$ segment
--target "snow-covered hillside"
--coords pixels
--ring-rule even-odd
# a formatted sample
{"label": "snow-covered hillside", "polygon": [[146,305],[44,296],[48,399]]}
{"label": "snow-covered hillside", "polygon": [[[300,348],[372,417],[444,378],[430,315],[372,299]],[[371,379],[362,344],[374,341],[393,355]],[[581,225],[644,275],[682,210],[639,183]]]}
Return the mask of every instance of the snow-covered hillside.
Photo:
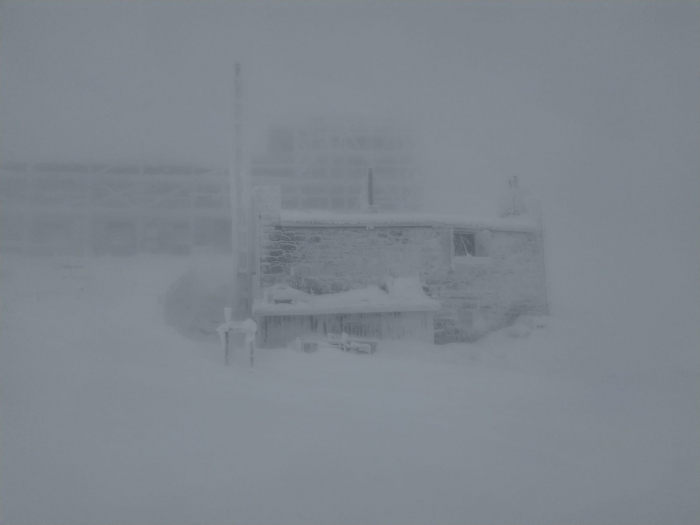
{"label": "snow-covered hillside", "polygon": [[345,354],[327,347],[309,355],[289,349],[259,350],[255,368],[223,365],[217,341],[192,335],[210,328],[188,322],[212,305],[193,302],[173,309],[171,300],[196,297],[197,286],[209,287],[215,300],[221,260],[141,256],[87,260],[4,258],[0,267],[0,422],[0,522],[5,523],[495,523],[695,523],[699,513],[697,370],[669,369],[656,373],[608,355],[605,345],[625,343],[625,334],[614,335],[581,319],[534,318],[489,336],[474,344],[431,345],[383,343],[374,355]]}

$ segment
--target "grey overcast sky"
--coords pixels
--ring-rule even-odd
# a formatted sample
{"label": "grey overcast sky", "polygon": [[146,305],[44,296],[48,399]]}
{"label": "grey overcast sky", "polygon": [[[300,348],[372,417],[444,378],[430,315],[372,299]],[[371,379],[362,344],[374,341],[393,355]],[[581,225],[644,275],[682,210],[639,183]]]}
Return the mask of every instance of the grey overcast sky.
{"label": "grey overcast sky", "polygon": [[698,315],[700,160],[700,3],[695,1],[503,1],[285,2],[237,1],[22,2],[6,0],[0,4],[0,154],[3,161],[43,160],[188,162],[211,166],[228,165],[228,102],[232,62],[240,59],[244,68],[250,141],[254,147],[268,121],[321,113],[397,115],[412,122],[422,140],[422,158],[430,210],[470,212],[466,203],[492,202],[508,177],[515,175],[545,201],[553,303],[577,302],[618,312],[636,302],[648,307],[633,318],[667,317],[669,331]]}

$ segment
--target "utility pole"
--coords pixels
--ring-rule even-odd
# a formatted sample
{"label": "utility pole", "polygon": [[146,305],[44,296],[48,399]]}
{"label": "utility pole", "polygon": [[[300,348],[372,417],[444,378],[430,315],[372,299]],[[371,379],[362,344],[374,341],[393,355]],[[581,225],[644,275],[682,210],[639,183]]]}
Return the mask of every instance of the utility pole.
{"label": "utility pole", "polygon": [[245,249],[246,245],[245,238],[241,235],[242,223],[241,219],[245,220],[245,185],[243,179],[243,113],[241,67],[237,61],[234,66],[231,99],[230,123],[232,143],[230,149],[229,167],[230,183],[231,229],[232,249],[232,282],[230,303],[234,316],[240,315],[241,307],[240,303],[242,286],[239,279],[241,251]]}

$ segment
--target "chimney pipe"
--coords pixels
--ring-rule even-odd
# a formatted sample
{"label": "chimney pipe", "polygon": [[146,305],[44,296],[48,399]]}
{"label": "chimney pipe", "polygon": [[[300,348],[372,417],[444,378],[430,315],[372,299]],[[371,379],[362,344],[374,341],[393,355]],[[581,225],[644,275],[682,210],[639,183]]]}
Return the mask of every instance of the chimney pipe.
{"label": "chimney pipe", "polygon": [[368,175],[368,205],[371,206],[374,204],[373,201],[373,175],[372,170],[373,169],[369,168]]}

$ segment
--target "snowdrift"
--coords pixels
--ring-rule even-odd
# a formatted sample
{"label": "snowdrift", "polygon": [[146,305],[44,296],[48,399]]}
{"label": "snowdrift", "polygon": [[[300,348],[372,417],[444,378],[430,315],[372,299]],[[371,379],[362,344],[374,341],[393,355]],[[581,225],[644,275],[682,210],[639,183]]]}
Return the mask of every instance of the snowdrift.
{"label": "snowdrift", "polygon": [[[547,318],[522,319],[516,327],[497,332],[472,345],[381,344],[374,356],[349,354],[326,348],[310,355],[284,348],[259,352],[255,368],[222,365],[218,344],[192,336],[209,330],[192,319],[209,319],[209,307],[222,296],[215,275],[223,261],[143,256],[84,260],[2,258],[0,269],[0,522],[7,524],[32,523],[547,523],[696,523],[698,515],[698,435],[695,373],[674,375],[672,382],[650,375],[641,378],[601,362],[585,330],[571,322]],[[185,312],[179,304],[193,298],[196,306]]]}

